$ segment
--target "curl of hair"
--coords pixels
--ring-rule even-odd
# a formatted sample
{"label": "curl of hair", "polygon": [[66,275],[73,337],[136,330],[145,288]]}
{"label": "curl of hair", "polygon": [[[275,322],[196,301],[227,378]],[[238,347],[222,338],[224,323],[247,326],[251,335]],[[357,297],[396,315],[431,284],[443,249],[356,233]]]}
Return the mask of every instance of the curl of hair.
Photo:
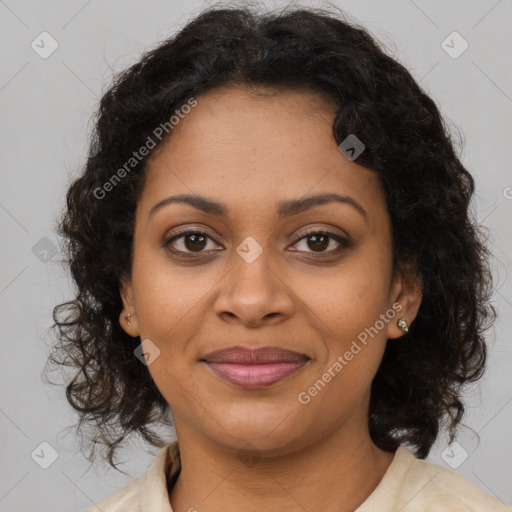
{"label": "curl of hair", "polygon": [[426,458],[446,418],[452,440],[464,412],[461,387],[482,377],[487,356],[483,334],[497,314],[489,301],[492,285],[488,253],[480,228],[468,213],[475,182],[455,153],[449,132],[433,100],[423,91],[403,66],[386,54],[366,30],[324,9],[301,8],[259,13],[248,7],[207,9],[175,35],[144,54],[138,62],[117,75],[101,99],[85,169],[67,191],[67,208],[59,222],[59,233],[66,239],[66,256],[76,287],[76,298],[55,307],[53,316],[58,342],[48,361],[77,370],[66,386],[66,398],[80,416],[79,429],[87,422],[94,427],[94,443],[104,443],[112,467],[114,452],[127,435],[138,434],[153,446],[162,446],[162,439],[150,428],[162,422],[170,408],[145,367],[133,354],[141,340],[129,337],[118,324],[122,305],[119,289],[121,275],[130,273],[136,203],[144,185],[145,165],[154,148],[100,200],[97,192],[132,156],[132,152],[143,146],[158,125],[165,122],[187,101],[213,89],[234,84],[255,88],[311,90],[332,99],[337,106],[332,134],[338,144],[353,133],[367,146],[356,162],[380,175],[393,228],[393,267],[414,268],[422,282],[423,301],[407,335],[388,341],[384,357],[372,384],[369,414],[369,432],[377,447],[390,451],[407,442],[419,458]]}

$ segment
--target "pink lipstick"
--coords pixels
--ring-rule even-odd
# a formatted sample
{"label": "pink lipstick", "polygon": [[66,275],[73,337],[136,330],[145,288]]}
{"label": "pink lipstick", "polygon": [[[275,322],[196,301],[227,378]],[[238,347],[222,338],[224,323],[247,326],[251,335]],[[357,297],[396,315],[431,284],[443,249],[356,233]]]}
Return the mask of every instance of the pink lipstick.
{"label": "pink lipstick", "polygon": [[250,349],[240,346],[236,346],[210,353],[202,359],[215,374],[237,386],[249,389],[255,389],[269,386],[293,375],[303,368],[310,359],[305,355],[292,351],[276,347],[264,347],[256,349]]}

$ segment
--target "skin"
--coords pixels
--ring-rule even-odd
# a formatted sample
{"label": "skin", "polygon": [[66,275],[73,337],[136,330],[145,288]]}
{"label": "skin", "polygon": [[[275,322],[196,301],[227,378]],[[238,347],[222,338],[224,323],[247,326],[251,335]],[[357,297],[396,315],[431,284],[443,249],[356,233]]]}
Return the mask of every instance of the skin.
{"label": "skin", "polygon": [[[335,107],[324,97],[313,92],[262,89],[259,97],[241,86],[229,86],[198,97],[198,104],[182,119],[148,162],[146,183],[137,206],[132,274],[123,278],[120,289],[124,307],[119,321],[128,334],[150,340],[161,351],[148,368],[157,386],[171,406],[181,453],[182,471],[169,497],[174,512],[188,511],[191,507],[203,511],[353,511],[373,492],[395,455],[381,450],[370,439],[367,420],[371,382],[379,366],[386,344],[403,334],[396,322],[403,315],[411,325],[423,297],[414,271],[392,271],[392,231],[384,193],[377,175],[342,155],[331,133]],[[298,373],[265,389],[242,389],[218,377],[199,359],[211,351],[241,344],[256,346],[277,346],[303,353],[311,359]],[[402,308],[306,406],[297,401],[299,393],[306,391],[349,349],[353,341],[397,302]],[[332,192],[355,199],[366,210],[366,217],[349,204],[330,202],[282,219],[276,213],[279,201]],[[225,217],[203,212],[185,203],[171,203],[149,216],[150,208],[169,195],[197,194],[224,203],[232,213]],[[324,229],[354,242],[348,249],[329,237],[320,248],[304,232]],[[262,247],[262,253],[250,264],[235,251],[249,235]],[[209,237],[201,244],[185,236],[164,247],[167,239],[184,227],[201,230]],[[169,248],[191,254],[190,260],[179,259]],[[131,313],[131,325],[127,325],[126,314]]]}

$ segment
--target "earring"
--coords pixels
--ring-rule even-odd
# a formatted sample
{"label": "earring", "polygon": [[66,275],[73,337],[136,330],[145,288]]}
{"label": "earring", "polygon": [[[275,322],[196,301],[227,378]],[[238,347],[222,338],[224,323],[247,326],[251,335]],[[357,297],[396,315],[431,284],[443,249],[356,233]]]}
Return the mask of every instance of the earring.
{"label": "earring", "polygon": [[404,316],[397,321],[397,324],[402,331],[402,332],[407,333],[408,331],[408,324]]}
{"label": "earring", "polygon": [[125,318],[127,321],[128,326],[131,326],[130,317],[131,319],[131,313],[129,313],[125,315]]}

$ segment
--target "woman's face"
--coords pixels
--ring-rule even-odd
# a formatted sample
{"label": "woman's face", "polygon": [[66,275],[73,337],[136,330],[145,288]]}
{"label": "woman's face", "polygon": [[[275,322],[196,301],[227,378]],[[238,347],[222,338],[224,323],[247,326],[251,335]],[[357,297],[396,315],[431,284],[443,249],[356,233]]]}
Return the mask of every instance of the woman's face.
{"label": "woman's face", "polygon": [[[421,300],[400,274],[392,275],[391,227],[383,190],[376,175],[343,155],[332,136],[333,107],[314,93],[288,91],[257,98],[240,87],[219,89],[197,98],[197,105],[182,119],[148,163],[147,180],[136,211],[132,276],[122,281],[123,310],[120,320],[126,332],[143,340],[152,378],[171,406],[178,434],[199,436],[236,449],[247,442],[276,453],[308,445],[342,429],[357,436],[366,425],[371,382],[377,370],[388,338],[396,338],[402,334],[396,323],[402,315],[411,323]],[[298,353],[297,363],[232,366],[205,362],[212,351],[234,347],[277,347]],[[300,208],[292,205],[323,194],[336,194],[349,200],[305,203]],[[151,210],[166,198],[180,195],[195,196],[195,204],[173,201]],[[207,201],[222,204],[205,212]],[[261,375],[267,370],[276,379],[271,382]],[[127,312],[133,313],[129,327],[123,317]],[[229,372],[231,381],[213,370]],[[202,233],[183,235],[184,230]]]}

